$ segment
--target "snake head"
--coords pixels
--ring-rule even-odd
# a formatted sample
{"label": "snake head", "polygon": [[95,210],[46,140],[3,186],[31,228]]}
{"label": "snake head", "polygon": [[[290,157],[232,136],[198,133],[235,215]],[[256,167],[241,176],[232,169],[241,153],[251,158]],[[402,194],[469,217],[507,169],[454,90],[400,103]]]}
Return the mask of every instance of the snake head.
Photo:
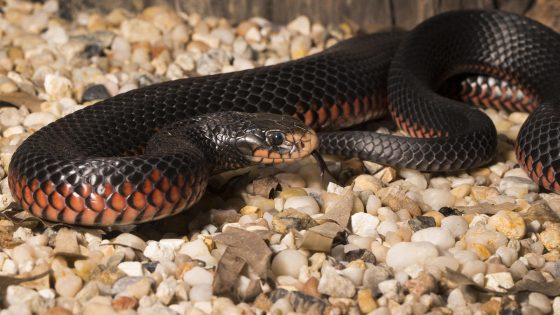
{"label": "snake head", "polygon": [[248,119],[242,123],[243,126],[234,138],[234,146],[240,155],[251,164],[274,164],[287,163],[299,160],[312,154],[316,149],[318,145],[318,138],[316,132],[296,118],[290,116],[265,113],[256,113],[252,114],[243,114]]}

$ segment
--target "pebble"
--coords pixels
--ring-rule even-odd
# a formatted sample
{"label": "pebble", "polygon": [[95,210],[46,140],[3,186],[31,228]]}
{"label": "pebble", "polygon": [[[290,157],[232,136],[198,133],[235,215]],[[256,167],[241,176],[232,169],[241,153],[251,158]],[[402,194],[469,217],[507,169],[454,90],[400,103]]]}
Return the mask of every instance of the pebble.
{"label": "pebble", "polygon": [[438,256],[438,250],[436,246],[429,242],[422,241],[420,242],[402,242],[392,246],[387,253],[386,261],[387,265],[397,270],[401,270],[413,264],[422,264],[429,260]]}
{"label": "pebble", "polygon": [[284,205],[284,209],[292,208],[297,210],[308,215],[312,215],[316,214],[320,212],[319,206],[314,198],[310,196],[296,196],[286,199]]}
{"label": "pebble", "polygon": [[443,207],[450,207],[454,205],[455,197],[450,192],[441,189],[429,188],[422,193],[422,198],[423,202],[429,206],[434,210],[438,210]]}
{"label": "pebble", "polygon": [[195,302],[206,301],[210,301],[212,297],[212,288],[211,284],[199,284],[192,287],[189,292],[189,296],[190,300]]}
{"label": "pebble", "polygon": [[436,225],[435,219],[432,217],[422,216],[418,216],[414,218],[407,221],[412,230],[416,232],[417,231],[431,227],[435,227]]}
{"label": "pebble", "polygon": [[311,29],[311,23],[308,17],[304,16],[299,16],[293,20],[287,25],[287,29],[295,33],[298,33],[302,35],[306,35],[306,36],[310,35]]}
{"label": "pebble", "polygon": [[287,275],[296,278],[298,278],[301,268],[308,265],[307,261],[307,257],[298,250],[291,249],[287,249],[280,252],[273,258],[271,266],[273,273],[277,276]]}
{"label": "pebble", "polygon": [[160,31],[154,26],[148,22],[138,19],[133,19],[129,20],[124,20],[121,25],[121,32],[124,38],[128,41],[132,43],[141,42],[156,42],[161,36]]}
{"label": "pebble", "polygon": [[506,290],[512,288],[514,284],[512,276],[509,272],[499,272],[486,275],[486,288],[493,291],[498,292],[506,292]]}
{"label": "pebble", "polygon": [[458,238],[465,234],[469,228],[468,224],[465,219],[461,216],[455,215],[454,215],[443,218],[441,223],[441,227],[449,231],[453,237]]}
{"label": "pebble", "polygon": [[503,264],[509,267],[517,260],[518,256],[517,251],[514,249],[509,247],[501,246],[503,247],[499,247],[496,251],[496,254],[501,260]]}
{"label": "pebble", "polygon": [[351,222],[352,232],[357,235],[364,237],[375,237],[378,235],[376,229],[380,221],[378,218],[370,214],[361,212],[362,213],[356,213],[351,216]]}
{"label": "pebble", "polygon": [[[66,97],[71,97],[72,93],[72,87],[73,85],[71,81],[67,78],[58,74],[48,74],[45,76],[44,85],[45,91],[49,96],[50,100],[59,100]],[[34,114],[40,114],[39,112]]]}
{"label": "pebble", "polygon": [[335,298],[352,298],[356,292],[356,288],[352,281],[338,274],[336,270],[332,266],[325,265],[322,269],[322,273],[321,277],[319,281],[318,290],[320,293],[328,295]]}
{"label": "pebble", "polygon": [[375,193],[381,189],[383,185],[381,181],[375,177],[371,175],[362,174],[362,175],[357,176],[354,180],[353,185],[354,183],[353,190],[354,191],[371,191],[371,192]]}
{"label": "pebble", "polygon": [[183,281],[187,284],[191,286],[202,285],[211,285],[214,277],[212,273],[201,267],[196,266],[191,269],[183,274]]}
{"label": "pebble", "polygon": [[434,244],[440,251],[444,251],[454,246],[455,242],[454,236],[446,229],[438,227],[430,227],[415,232],[412,236],[411,241],[414,242],[428,242]]}
{"label": "pebble", "polygon": [[146,242],[139,237],[133,234],[127,233],[120,233],[114,240],[113,238],[113,243],[122,245],[126,246],[142,251],[146,248],[147,245]]}
{"label": "pebble", "polygon": [[125,273],[126,275],[131,276],[136,276],[138,277],[143,276],[143,270],[142,265],[140,262],[130,261],[126,261],[128,262],[123,262],[118,265],[118,269]]}
{"label": "pebble", "polygon": [[84,92],[82,96],[82,102],[87,102],[95,100],[102,100],[106,98],[110,97],[109,91],[107,89],[104,85],[100,84],[96,84],[88,87]]}
{"label": "pebble", "polygon": [[55,289],[58,294],[63,297],[71,297],[75,296],[82,287],[82,279],[77,276],[72,274],[68,274],[56,280]]}
{"label": "pebble", "polygon": [[511,239],[521,239],[525,235],[526,229],[525,222],[522,217],[517,213],[512,211],[502,210],[488,219],[488,224],[493,227],[498,231],[502,233],[507,237]]}

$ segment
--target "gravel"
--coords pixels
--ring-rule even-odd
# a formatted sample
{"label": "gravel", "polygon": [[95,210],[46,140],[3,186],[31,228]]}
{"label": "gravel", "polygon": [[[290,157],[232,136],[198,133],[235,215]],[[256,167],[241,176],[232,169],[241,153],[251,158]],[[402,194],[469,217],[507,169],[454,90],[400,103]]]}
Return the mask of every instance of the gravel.
{"label": "gravel", "polygon": [[[257,17],[233,25],[224,19],[189,14],[154,5],[137,14],[116,9],[104,15],[82,11],[73,22],[58,19],[58,1],[50,0],[40,2],[8,1],[0,18],[0,100],[21,106],[0,108],[0,156],[1,160],[0,205],[7,215],[0,218],[0,275],[7,278],[5,303],[0,315],[21,314],[245,314],[307,312],[382,314],[560,313],[560,284],[560,197],[539,189],[518,166],[511,141],[528,114],[485,110],[501,133],[498,158],[491,166],[465,172],[430,174],[384,166],[370,161],[327,159],[328,168],[338,177],[338,183],[324,183],[313,160],[271,169],[250,169],[243,184],[222,195],[208,194],[192,210],[167,220],[112,231],[78,228],[66,228],[27,218],[27,214],[14,211],[5,176],[11,155],[27,136],[53,121],[110,96],[164,80],[242,70],[305,57],[357,33],[351,24],[321,25],[302,15],[281,26]],[[260,179],[271,175],[281,188],[263,196],[254,194]],[[231,237],[227,236],[240,229],[248,238]],[[502,294],[515,287],[525,294]],[[229,175],[220,175],[215,180],[226,183]],[[34,276],[33,282],[19,280]],[[474,294],[486,290],[490,294]]]}

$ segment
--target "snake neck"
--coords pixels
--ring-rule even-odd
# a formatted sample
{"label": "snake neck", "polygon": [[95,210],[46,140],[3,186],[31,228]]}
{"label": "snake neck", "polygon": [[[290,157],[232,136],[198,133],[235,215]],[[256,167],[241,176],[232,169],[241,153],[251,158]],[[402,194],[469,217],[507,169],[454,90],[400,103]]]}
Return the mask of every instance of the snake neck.
{"label": "snake neck", "polygon": [[215,113],[211,115],[203,115],[176,122],[162,129],[150,138],[148,142],[144,153],[149,155],[153,154],[157,155],[182,154],[187,153],[191,154],[195,152],[202,155],[211,173],[217,173],[229,170],[245,167],[251,165],[250,161],[241,156],[235,146],[235,140],[237,136],[232,128],[228,128],[228,123],[236,118],[225,113],[223,115]]}

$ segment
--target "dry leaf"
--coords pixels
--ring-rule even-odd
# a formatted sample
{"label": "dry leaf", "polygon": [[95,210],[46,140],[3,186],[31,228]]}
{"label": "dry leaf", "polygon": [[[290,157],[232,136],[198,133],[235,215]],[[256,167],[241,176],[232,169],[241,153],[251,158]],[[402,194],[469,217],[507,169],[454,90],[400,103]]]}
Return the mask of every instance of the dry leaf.
{"label": "dry leaf", "polygon": [[226,245],[227,247],[218,264],[215,278],[214,276],[213,290],[215,294],[232,294],[234,286],[246,264],[262,279],[266,278],[270,263],[272,252],[259,234],[232,227],[227,229],[224,233],[214,236],[213,241]]}
{"label": "dry leaf", "polygon": [[318,219],[319,220],[331,221],[336,222],[339,226],[343,228],[347,226],[349,221],[352,210],[354,200],[354,196],[352,192],[351,187],[346,187],[341,194],[327,193],[326,192],[321,194],[321,197],[323,201],[324,209],[325,214]]}
{"label": "dry leaf", "polygon": [[345,230],[344,228],[337,224],[332,222],[327,222],[320,225],[310,228],[305,234],[301,243],[298,247],[314,251],[322,252],[326,252],[330,251],[333,241],[337,234]]}

